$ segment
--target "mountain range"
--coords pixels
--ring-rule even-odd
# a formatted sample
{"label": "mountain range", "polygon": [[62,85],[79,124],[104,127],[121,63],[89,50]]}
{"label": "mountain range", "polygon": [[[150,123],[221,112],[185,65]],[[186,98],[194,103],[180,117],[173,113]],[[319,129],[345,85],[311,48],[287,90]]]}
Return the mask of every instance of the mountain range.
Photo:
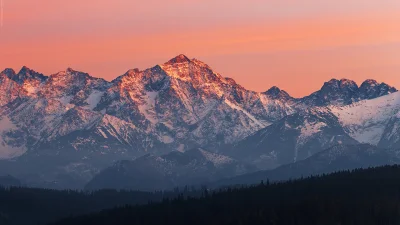
{"label": "mountain range", "polygon": [[[400,95],[394,87],[368,79],[359,86],[353,81],[345,79],[328,81],[317,92],[302,98],[295,98],[275,86],[264,92],[255,92],[246,89],[230,78],[224,77],[206,64],[196,59],[190,59],[184,55],[180,55],[167,62],[145,70],[132,69],[110,82],[70,68],[47,77],[24,66],[18,73],[11,69],[6,69],[0,73],[0,159],[0,170],[17,177],[32,186],[59,188],[80,188],[97,174],[108,166],[136,168],[131,162],[164,160],[174,175],[168,175],[168,182],[175,179],[185,164],[177,163],[173,165],[166,159],[171,154],[178,158],[185,158],[191,152],[207,152],[215,158],[226,157],[238,163],[230,171],[214,177],[206,178],[211,180],[239,175],[244,172],[236,169],[239,164],[249,168],[269,169],[306,159],[323,150],[339,144],[355,144],[366,143],[384,148],[400,148],[399,122]],[[195,153],[200,164],[191,167],[192,172],[208,163]],[[218,172],[211,166],[207,171],[213,174]]]}

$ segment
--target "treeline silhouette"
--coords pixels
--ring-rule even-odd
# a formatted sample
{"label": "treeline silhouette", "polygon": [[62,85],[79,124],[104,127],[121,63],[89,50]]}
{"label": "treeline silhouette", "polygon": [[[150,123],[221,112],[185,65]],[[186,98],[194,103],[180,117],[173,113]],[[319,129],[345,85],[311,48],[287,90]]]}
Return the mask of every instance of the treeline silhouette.
{"label": "treeline silhouette", "polygon": [[386,166],[382,167],[338,172],[328,175],[323,175],[277,183],[271,183],[267,180],[256,186],[246,187],[226,188],[216,192],[211,192],[206,189],[202,191],[202,196],[197,198],[188,196],[180,195],[172,200],[164,200],[160,203],[153,203],[143,206],[126,206],[83,216],[67,218],[52,225],[160,225],[164,224],[185,225],[218,225],[222,224],[233,225],[242,225],[246,224],[253,225],[263,224],[270,225],[389,225],[400,224],[400,166]]}
{"label": "treeline silhouette", "polygon": [[201,197],[202,193],[201,189],[197,190],[193,188],[186,187],[179,190],[150,192],[132,191],[101,190],[90,192],[85,192],[69,190],[61,191],[34,188],[16,187],[5,188],[0,186],[0,225],[29,225],[46,224],[70,216],[76,216],[100,211],[104,209],[113,208],[118,206],[147,204],[153,202],[160,202],[164,199],[173,199],[179,196],[186,196]]}

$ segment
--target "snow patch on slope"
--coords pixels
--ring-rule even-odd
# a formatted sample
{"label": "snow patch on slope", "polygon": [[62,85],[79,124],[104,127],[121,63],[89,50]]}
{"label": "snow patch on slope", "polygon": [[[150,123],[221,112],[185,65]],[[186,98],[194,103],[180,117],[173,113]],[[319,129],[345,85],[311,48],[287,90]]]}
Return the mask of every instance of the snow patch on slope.
{"label": "snow patch on slope", "polygon": [[92,111],[95,108],[100,101],[102,96],[103,96],[104,93],[100,91],[94,90],[96,91],[94,91],[90,94],[86,100],[86,101],[88,104],[87,108],[91,109]]}
{"label": "snow patch on slope", "polygon": [[28,95],[32,95],[36,94],[39,90],[41,86],[42,85],[33,85],[33,83],[32,83],[27,82],[23,84],[23,87],[26,92],[27,90]]}
{"label": "snow patch on slope", "polygon": [[[296,129],[300,130],[300,134],[297,139],[296,149],[297,149],[305,144],[309,139],[313,137],[317,134],[322,131],[322,128],[327,126],[327,124],[322,122],[311,122],[307,120],[305,120],[303,125],[296,128]],[[297,156],[297,151],[296,154]]]}
{"label": "snow patch on slope", "polygon": [[243,113],[249,118],[256,124],[262,128],[266,127],[266,126],[270,124],[264,124],[258,120],[252,115],[245,110],[228,100],[226,99],[225,98],[225,103],[233,109],[235,109],[242,112]]}
{"label": "snow patch on slope", "polygon": [[160,139],[161,142],[162,140],[162,142],[167,144],[172,143],[174,142],[174,138],[171,137],[167,135],[162,135]]}
{"label": "snow patch on slope", "polygon": [[129,141],[129,137],[132,133],[137,131],[137,129],[135,125],[131,123],[129,123],[118,118],[110,115],[105,115],[98,126],[101,128],[97,129],[104,138],[108,138],[108,137],[104,132],[102,129],[106,130],[112,137],[116,138],[119,142],[124,143],[130,143]]}
{"label": "snow patch on slope", "polygon": [[154,109],[157,96],[158,96],[159,92],[146,92],[146,94],[144,97],[144,104],[142,104],[138,106],[139,110],[145,117],[145,118],[153,124],[155,124],[159,121],[158,120],[156,117],[155,109]]}
{"label": "snow patch on slope", "polygon": [[64,96],[60,98],[59,97],[59,102],[60,102],[64,105],[66,105],[64,106],[68,105],[73,97],[74,96]]}
{"label": "snow patch on slope", "polygon": [[302,144],[303,143],[311,137],[320,132],[321,132],[321,128],[328,126],[326,124],[322,122],[312,123],[306,120],[303,126],[300,127],[300,134],[298,138],[298,144]]}
{"label": "snow patch on slope", "polygon": [[100,127],[98,130],[102,136],[106,139],[108,138],[108,137]]}
{"label": "snow patch on slope", "polygon": [[214,166],[221,166],[230,163],[235,161],[232,158],[225,156],[209,152],[202,149],[199,150],[206,159],[214,164]]}
{"label": "snow patch on slope", "polygon": [[377,145],[382,137],[385,127],[391,118],[399,114],[400,106],[400,93],[396,92],[382,97],[370,100],[366,100],[351,104],[351,105],[341,107],[331,106],[330,107],[331,112],[338,117],[340,122],[352,138],[362,143],[367,143]]}
{"label": "snow patch on slope", "polygon": [[[20,145],[23,143],[14,143],[14,142],[7,134],[12,131],[17,130],[17,128],[10,119],[6,116],[0,119],[0,159],[8,159],[20,156],[26,152],[26,147]],[[13,142],[14,144],[15,145],[11,145]],[[15,144],[18,144],[17,147]]]}
{"label": "snow patch on slope", "polygon": [[366,129],[362,129],[358,130],[355,132],[350,133],[350,136],[361,143],[366,143],[374,145],[378,145],[378,144],[380,141],[385,129],[385,125],[383,123],[382,125],[376,124],[376,125],[369,127],[364,128]]}

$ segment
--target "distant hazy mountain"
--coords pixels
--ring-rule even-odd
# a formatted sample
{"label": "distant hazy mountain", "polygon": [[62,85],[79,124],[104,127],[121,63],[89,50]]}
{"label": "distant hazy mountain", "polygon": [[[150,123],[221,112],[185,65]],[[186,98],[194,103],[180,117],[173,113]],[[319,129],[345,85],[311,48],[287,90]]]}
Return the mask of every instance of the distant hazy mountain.
{"label": "distant hazy mountain", "polygon": [[385,165],[400,164],[400,150],[392,150],[380,148],[367,144],[359,144],[357,145],[337,145],[315,154],[308,158],[297,162],[281,166],[273,170],[260,171],[216,182],[211,185],[213,187],[218,187],[227,185],[246,184],[256,184],[262,181],[278,181],[303,177],[307,177],[311,175],[316,175],[325,173],[329,173],[340,170],[344,170],[360,168],[365,168]]}
{"label": "distant hazy mountain", "polygon": [[22,186],[22,183],[16,178],[12,176],[8,175],[4,176],[0,176],[0,186],[3,187],[9,187],[11,186],[18,187]]}
{"label": "distant hazy mountain", "polygon": [[229,157],[217,154],[199,148],[183,152],[172,152],[162,156],[146,155],[135,160],[131,161],[121,161],[104,170],[94,177],[86,186],[88,190],[109,188],[116,189],[153,190],[161,190],[170,189],[181,186],[190,185],[199,185],[225,178],[256,171],[256,167],[243,164]]}

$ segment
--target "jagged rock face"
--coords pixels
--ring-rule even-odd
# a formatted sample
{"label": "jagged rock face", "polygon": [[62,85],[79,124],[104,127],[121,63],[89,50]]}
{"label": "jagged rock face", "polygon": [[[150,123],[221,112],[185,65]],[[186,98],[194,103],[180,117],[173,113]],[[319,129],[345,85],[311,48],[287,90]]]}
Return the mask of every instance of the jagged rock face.
{"label": "jagged rock face", "polygon": [[255,171],[255,167],[243,164],[229,157],[209,152],[200,148],[191,150],[184,152],[172,152],[162,156],[146,155],[133,161],[121,161],[104,170],[97,175],[86,185],[86,189],[92,190],[97,189],[111,188],[116,189],[128,189],[152,191],[157,190],[170,189],[181,186],[190,185],[198,185],[221,179]]}
{"label": "jagged rock face", "polygon": [[302,103],[303,102],[308,105],[321,106],[336,105],[341,106],[346,105],[357,102],[361,100],[371,99],[376,98],[387,95],[398,91],[396,89],[384,83],[379,84],[376,80],[365,80],[360,87],[353,81],[346,79],[336,80],[338,79],[333,79],[325,83],[321,89],[313,94],[302,99]]}
{"label": "jagged rock face", "polygon": [[0,106],[10,103],[16,99],[20,98],[24,98],[35,94],[43,83],[46,81],[47,77],[28,68],[24,66],[20,71],[16,74],[14,70],[10,69],[6,69],[0,73],[0,91],[1,95],[0,100]]}
{"label": "jagged rock face", "polygon": [[15,99],[24,97],[26,94],[19,86],[17,82],[13,81],[10,77],[15,76],[15,72],[11,69],[7,69],[0,73],[0,93],[1,91],[0,99],[0,106],[6,105],[7,104],[15,100]]}
{"label": "jagged rock face", "polygon": [[[68,68],[66,71],[60,72],[52,75],[48,78],[43,86],[39,91],[38,96],[39,98],[52,99],[59,99],[62,103],[66,104],[70,103],[71,104],[80,106],[92,104],[91,107],[96,106],[98,99],[102,96],[103,92],[111,85],[108,82],[102,79],[92,77],[86,73],[79,72]],[[85,103],[84,100],[88,100]]]}
{"label": "jagged rock face", "polygon": [[397,89],[388,85],[384,83],[379,83],[375,80],[368,79],[361,84],[359,91],[360,99],[373,99],[382,96],[392,93],[397,92]]}
{"label": "jagged rock face", "polygon": [[343,105],[350,104],[358,100],[358,88],[357,84],[353,81],[345,79],[339,80],[333,79],[328,82],[326,82],[320,90],[307,97],[303,99],[306,104],[309,105],[323,106],[332,104],[339,105]]}
{"label": "jagged rock face", "polygon": [[264,94],[270,98],[276,100],[274,99],[279,99],[294,100],[286,91],[282,90],[275,86],[274,86],[264,93]]}
{"label": "jagged rock face", "polygon": [[40,83],[44,82],[47,78],[46,76],[30,69],[28,67],[24,66],[19,72],[18,74],[10,74],[9,78],[20,84],[28,83],[32,82],[37,81]]}

